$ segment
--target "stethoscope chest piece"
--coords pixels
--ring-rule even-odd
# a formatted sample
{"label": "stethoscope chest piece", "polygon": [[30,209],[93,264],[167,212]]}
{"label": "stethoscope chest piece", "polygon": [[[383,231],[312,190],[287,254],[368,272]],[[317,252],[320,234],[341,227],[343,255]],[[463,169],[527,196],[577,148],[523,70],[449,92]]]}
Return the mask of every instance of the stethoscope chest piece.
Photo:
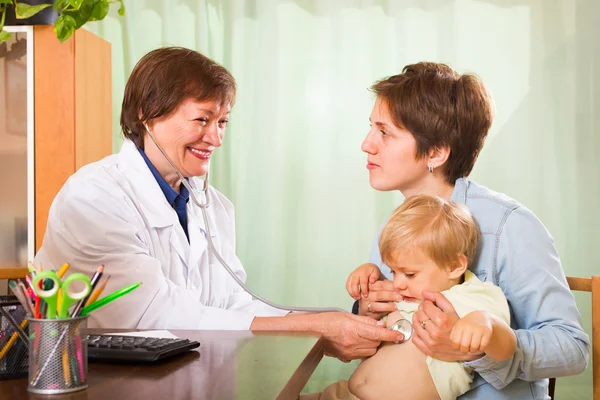
{"label": "stethoscope chest piece", "polygon": [[412,336],[413,330],[411,322],[406,319],[399,319],[391,325],[388,329],[396,331],[402,333],[404,336],[404,340],[401,342],[397,342],[399,343],[403,343],[409,340]]}

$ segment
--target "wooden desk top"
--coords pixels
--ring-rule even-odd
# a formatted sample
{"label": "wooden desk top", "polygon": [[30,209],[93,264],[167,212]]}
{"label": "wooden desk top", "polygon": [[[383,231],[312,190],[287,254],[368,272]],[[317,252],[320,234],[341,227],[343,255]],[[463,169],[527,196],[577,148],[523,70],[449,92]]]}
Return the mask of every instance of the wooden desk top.
{"label": "wooden desk top", "polygon": [[[308,333],[275,332],[253,333],[246,331],[195,331],[171,330],[176,336],[201,342],[200,350],[155,365],[124,365],[88,363],[88,390],[62,395],[37,395],[27,392],[27,379],[0,381],[0,399],[60,399],[79,400],[106,399],[110,400],[131,399],[147,400],[152,399],[176,400],[181,399],[240,400],[296,399],[323,356],[323,346],[317,335]],[[101,333],[98,329],[89,333]]]}

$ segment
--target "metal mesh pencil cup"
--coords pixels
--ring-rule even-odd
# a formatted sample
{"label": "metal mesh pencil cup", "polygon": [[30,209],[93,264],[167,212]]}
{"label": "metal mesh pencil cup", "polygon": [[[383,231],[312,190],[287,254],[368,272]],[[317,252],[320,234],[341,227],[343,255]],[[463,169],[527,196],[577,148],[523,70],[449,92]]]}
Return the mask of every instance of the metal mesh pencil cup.
{"label": "metal mesh pencil cup", "polygon": [[41,394],[56,394],[72,392],[87,388],[87,316],[75,318],[63,319],[29,319],[29,368],[28,391]]}

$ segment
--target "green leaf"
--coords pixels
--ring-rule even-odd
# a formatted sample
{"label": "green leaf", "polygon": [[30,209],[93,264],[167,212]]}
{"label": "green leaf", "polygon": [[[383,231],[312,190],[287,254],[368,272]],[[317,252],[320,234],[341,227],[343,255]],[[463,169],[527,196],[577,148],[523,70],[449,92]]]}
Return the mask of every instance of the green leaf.
{"label": "green leaf", "polygon": [[0,0],[0,4],[12,4],[12,0]]}
{"label": "green leaf", "polygon": [[69,5],[68,2],[68,0],[56,0],[53,6],[53,9],[57,11],[61,11]]}
{"label": "green leaf", "polygon": [[92,10],[91,15],[90,21],[101,20],[105,18],[109,11],[109,5],[108,0],[98,0],[94,5]]}
{"label": "green leaf", "polygon": [[120,0],[120,3],[121,5],[118,11],[118,14],[122,16],[125,14],[125,8],[123,0]]}
{"label": "green leaf", "polygon": [[78,10],[81,6],[83,4],[84,0],[68,0],[69,5],[75,10]]}
{"label": "green leaf", "polygon": [[6,31],[2,30],[1,32],[0,30],[0,44],[6,41],[12,37],[11,33],[10,33]]}
{"label": "green leaf", "polygon": [[68,39],[69,39],[75,30],[76,24],[77,24],[74,18],[70,15],[62,14],[57,19],[55,23],[54,28],[56,34],[61,43],[64,43]]}
{"label": "green leaf", "polygon": [[5,18],[7,9],[6,7],[8,6],[4,5],[0,5],[0,31],[2,31],[5,23]]}
{"label": "green leaf", "polygon": [[15,12],[17,19],[24,19],[29,18],[46,8],[51,6],[51,4],[46,4],[34,5],[34,6],[23,3],[16,3],[16,7]]}
{"label": "green leaf", "polygon": [[79,10],[75,11],[64,11],[61,15],[67,15],[71,17],[75,22],[75,29],[78,29],[86,23],[91,18],[93,6],[89,1],[82,4]]}

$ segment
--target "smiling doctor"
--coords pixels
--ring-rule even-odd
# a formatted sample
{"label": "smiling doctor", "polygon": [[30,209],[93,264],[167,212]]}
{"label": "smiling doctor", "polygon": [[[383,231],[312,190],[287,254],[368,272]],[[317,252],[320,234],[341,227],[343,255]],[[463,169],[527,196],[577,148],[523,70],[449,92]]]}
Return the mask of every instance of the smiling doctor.
{"label": "smiling doctor", "polygon": [[[374,354],[381,341],[402,340],[401,334],[382,328],[373,318],[340,312],[289,314],[252,299],[234,280],[220,264],[208,245],[200,208],[191,201],[189,192],[149,136],[149,132],[192,187],[201,189],[203,182],[199,177],[207,173],[212,153],[221,146],[236,91],[235,80],[225,68],[195,51],[177,47],[165,47],[150,52],[137,63],[126,85],[121,116],[121,126],[126,139],[120,152],[84,167],[71,176],[56,197],[51,207],[43,243],[35,261],[46,269],[58,268],[65,262],[71,263],[71,270],[91,275],[101,263],[111,276],[106,293],[135,282],[144,282],[139,289],[90,315],[90,326],[102,328],[284,330],[321,332],[326,339],[326,352],[343,360],[365,357]],[[233,206],[227,198],[210,186],[206,194],[210,204],[207,210],[211,226],[211,235],[217,249],[241,280],[245,280],[246,274],[236,254]]]}

